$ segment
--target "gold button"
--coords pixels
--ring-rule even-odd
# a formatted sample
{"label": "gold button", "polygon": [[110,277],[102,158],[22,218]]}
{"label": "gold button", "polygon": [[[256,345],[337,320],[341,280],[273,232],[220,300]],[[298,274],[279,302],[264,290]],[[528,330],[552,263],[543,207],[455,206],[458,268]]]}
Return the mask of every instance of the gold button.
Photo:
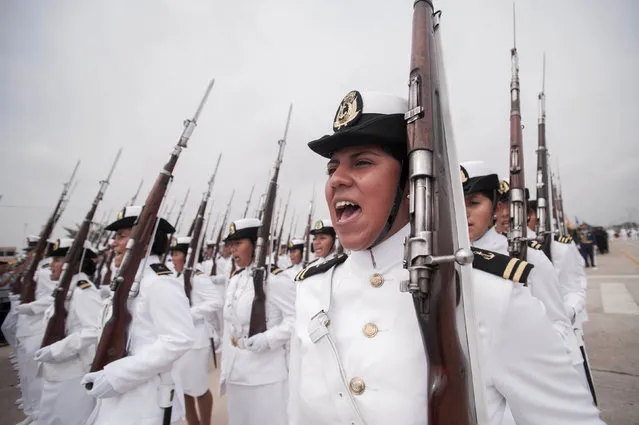
{"label": "gold button", "polygon": [[372,338],[376,336],[378,332],[378,327],[373,323],[368,323],[363,327],[363,332],[366,337]]}
{"label": "gold button", "polygon": [[373,287],[377,288],[383,285],[384,281],[384,279],[382,275],[378,273],[374,273],[370,278],[370,282]]}
{"label": "gold button", "polygon": [[351,392],[356,395],[359,395],[363,393],[365,389],[365,385],[364,381],[360,378],[354,378],[352,379],[351,379],[349,387]]}

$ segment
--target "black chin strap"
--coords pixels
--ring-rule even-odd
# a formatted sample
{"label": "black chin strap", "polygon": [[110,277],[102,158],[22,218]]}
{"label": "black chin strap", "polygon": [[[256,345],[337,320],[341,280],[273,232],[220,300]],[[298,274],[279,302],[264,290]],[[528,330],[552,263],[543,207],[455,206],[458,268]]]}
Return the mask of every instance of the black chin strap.
{"label": "black chin strap", "polygon": [[397,185],[397,189],[393,205],[385,226],[380,234],[373,243],[368,249],[370,250],[382,241],[388,234],[393,225],[398,213],[402,200],[403,196],[404,188],[407,178],[407,170],[404,170],[404,162],[401,162],[401,166],[402,170],[400,174],[400,180]]}

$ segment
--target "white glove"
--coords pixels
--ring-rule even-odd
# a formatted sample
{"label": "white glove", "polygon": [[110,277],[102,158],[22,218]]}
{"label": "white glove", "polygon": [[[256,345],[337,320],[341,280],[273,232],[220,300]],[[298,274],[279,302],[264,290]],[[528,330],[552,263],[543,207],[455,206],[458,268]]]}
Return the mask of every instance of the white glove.
{"label": "white glove", "polygon": [[238,340],[238,346],[240,349],[244,349],[255,352],[262,352],[266,351],[270,349],[266,336],[262,333],[253,336],[249,338],[244,337]]}
{"label": "white glove", "polygon": [[46,346],[36,351],[35,355],[34,356],[35,361],[40,362],[47,363],[54,362],[55,360],[50,346]]}
{"label": "white glove", "polygon": [[31,315],[29,316],[35,315],[35,312],[31,303],[28,303],[24,304],[20,304],[17,308],[18,313],[24,315]]}
{"label": "white glove", "polygon": [[97,372],[89,373],[82,378],[81,383],[86,389],[86,384],[91,383],[93,388],[87,390],[88,394],[93,397],[100,399],[113,397],[119,394],[113,387],[108,380],[106,375],[104,371],[99,371]]}
{"label": "white glove", "polygon": [[198,321],[203,319],[203,316],[198,306],[194,306],[190,308],[190,312],[192,317],[194,321]]}

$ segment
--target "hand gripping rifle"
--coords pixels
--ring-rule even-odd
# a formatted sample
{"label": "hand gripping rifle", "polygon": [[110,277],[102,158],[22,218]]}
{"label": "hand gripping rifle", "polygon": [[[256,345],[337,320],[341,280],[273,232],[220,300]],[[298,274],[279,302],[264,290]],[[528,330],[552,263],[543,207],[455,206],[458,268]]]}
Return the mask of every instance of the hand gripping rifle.
{"label": "hand gripping rifle", "polygon": [[112,315],[103,328],[102,333],[91,368],[91,372],[102,370],[107,364],[126,356],[129,324],[132,318],[127,306],[127,301],[135,280],[140,264],[146,255],[147,247],[153,240],[156,229],[157,215],[169,184],[177,161],[182,150],[187,147],[187,143],[197,124],[197,120],[214,84],[212,79],[193,118],[184,122],[184,129],[178,142],[174,148],[168,161],[160,172],[145,202],[143,209],[132,230],[121,266],[116,277],[112,283],[114,291],[113,298]]}
{"label": "hand gripping rifle", "polygon": [[217,275],[217,255],[219,251],[219,244],[220,246],[222,236],[224,232],[230,211],[232,202],[233,200],[235,191],[233,190],[228,204],[220,227],[217,236],[211,258],[212,258],[212,266],[210,275],[213,276]]}
{"label": "hand gripping rifle", "polygon": [[478,424],[475,391],[478,385],[474,367],[469,368],[465,353],[468,349],[471,360],[473,355],[466,330],[466,308],[473,307],[465,292],[471,283],[465,279],[464,265],[471,263],[473,256],[469,249],[461,247],[466,224],[459,220],[459,205],[463,205],[459,171],[447,109],[446,85],[439,34],[439,12],[435,13],[431,0],[416,0],[414,4],[412,45],[408,111],[405,116],[407,122],[410,202],[409,207],[411,230],[405,244],[405,266],[409,272],[409,280],[401,283],[401,290],[411,292],[427,356],[428,370],[428,425],[472,425]]}
{"label": "hand gripping rifle", "polygon": [[258,236],[255,249],[255,266],[252,272],[253,282],[255,294],[252,305],[249,332],[248,337],[266,331],[266,298],[264,289],[267,279],[267,262],[266,260],[268,248],[270,231],[277,189],[277,183],[292,112],[292,103],[289,108],[287,121],[284,136],[278,143],[279,147],[278,154],[274,167],[272,177],[269,184],[265,199],[261,225],[258,231]]}
{"label": "hand gripping rifle", "polygon": [[508,235],[508,251],[510,256],[526,260],[527,242],[526,238],[527,230],[527,210],[525,190],[524,161],[520,101],[520,91],[518,57],[515,34],[515,10],[513,4],[513,14],[514,44],[511,50],[511,65],[512,63],[510,90],[511,111],[510,116],[510,169],[510,214]]}
{"label": "hand gripping rifle", "polygon": [[80,271],[82,262],[85,261],[85,244],[89,231],[91,222],[109,184],[110,180],[121,154],[121,148],[118,152],[106,179],[100,182],[100,186],[97,194],[66,256],[59,282],[54,292],[54,312],[47,325],[41,347],[46,347],[65,338],[66,334],[66,320],[68,312],[66,311],[65,304],[73,276]]}
{"label": "hand gripping rifle", "polygon": [[537,168],[536,190],[537,204],[537,209],[536,213],[537,217],[536,227],[537,241],[542,244],[542,249],[546,256],[551,260],[551,243],[553,239],[550,224],[549,197],[549,184],[548,155],[546,145],[545,122],[546,115],[545,106],[545,55],[544,53],[543,67],[542,91],[538,94],[539,106],[538,131]]}
{"label": "hand gripping rifle", "polygon": [[34,277],[38,266],[44,255],[47,246],[47,242],[50,237],[54,227],[60,216],[63,209],[66,204],[67,196],[71,185],[74,180],[80,161],[78,161],[75,166],[71,176],[68,182],[64,184],[62,192],[52,214],[48,220],[40,234],[39,239],[34,251],[31,261],[24,274],[21,281],[19,279],[18,287],[21,292],[21,304],[29,303],[35,301],[36,284]]}
{"label": "hand gripping rifle", "polygon": [[193,231],[188,251],[189,253],[184,270],[184,284],[185,292],[189,300],[191,304],[192,278],[196,261],[199,256],[199,249],[200,245],[199,241],[202,234],[202,231],[204,216],[211,193],[221,158],[221,154],[220,153],[214,171],[209,181],[207,190],[204,194],[197,212],[193,227]]}

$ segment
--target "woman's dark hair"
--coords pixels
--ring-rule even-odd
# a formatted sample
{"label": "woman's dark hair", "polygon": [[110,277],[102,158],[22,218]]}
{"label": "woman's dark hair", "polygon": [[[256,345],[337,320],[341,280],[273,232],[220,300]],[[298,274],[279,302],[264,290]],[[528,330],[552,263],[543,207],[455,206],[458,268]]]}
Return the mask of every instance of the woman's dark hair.
{"label": "woman's dark hair", "polygon": [[159,229],[158,229],[155,236],[151,250],[151,255],[155,255],[159,256],[163,255],[167,252],[169,248],[168,237],[167,233]]}
{"label": "woman's dark hair", "polygon": [[85,258],[82,264],[82,267],[81,272],[86,274],[88,277],[93,276],[96,270],[96,265],[94,259],[90,258]]}

